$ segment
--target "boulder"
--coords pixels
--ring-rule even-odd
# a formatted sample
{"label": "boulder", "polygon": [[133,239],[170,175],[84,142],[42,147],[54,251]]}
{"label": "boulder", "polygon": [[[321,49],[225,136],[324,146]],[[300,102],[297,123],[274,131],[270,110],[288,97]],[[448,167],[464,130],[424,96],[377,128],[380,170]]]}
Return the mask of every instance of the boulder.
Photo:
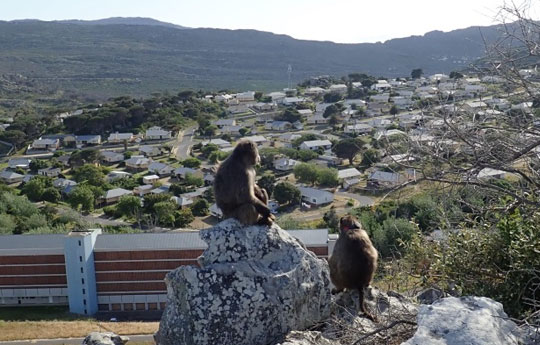
{"label": "boulder", "polygon": [[160,345],[184,344],[189,345],[218,344],[252,345],[272,343],[292,330],[302,330],[328,317],[330,313],[330,283],[327,263],[305,248],[301,242],[284,231],[277,225],[244,227],[234,219],[228,219],[209,229],[200,231],[200,236],[209,246],[198,260],[199,266],[181,266],[167,275],[168,301],[155,340]]}
{"label": "boulder", "polygon": [[515,323],[511,321],[503,310],[502,304],[485,297],[449,297],[436,301],[430,305],[420,305],[417,317],[418,329],[412,338],[401,345],[503,345],[522,344],[521,331]]}
{"label": "boulder", "polygon": [[98,332],[93,332],[83,339],[82,345],[122,345],[126,344],[129,340],[129,338],[125,336],[120,336],[114,333],[110,332],[106,332],[102,333]]}

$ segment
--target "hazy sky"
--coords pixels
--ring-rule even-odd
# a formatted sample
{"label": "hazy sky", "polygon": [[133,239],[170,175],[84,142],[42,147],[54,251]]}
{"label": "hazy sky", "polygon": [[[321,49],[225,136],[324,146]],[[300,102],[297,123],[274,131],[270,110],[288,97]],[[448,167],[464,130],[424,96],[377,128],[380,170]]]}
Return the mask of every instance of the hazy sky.
{"label": "hazy sky", "polygon": [[[420,35],[433,30],[448,31],[475,25],[494,25],[493,17],[505,0],[263,0],[64,0],[0,0],[0,20],[25,19],[29,18],[45,20],[78,19],[97,19],[120,16],[125,17],[148,17],[189,27],[205,27],[239,29],[253,29],[289,35],[299,39],[324,40],[347,43],[372,42],[413,35]],[[540,19],[540,0],[529,0],[533,8],[530,17]],[[514,0],[520,4],[524,0]]]}

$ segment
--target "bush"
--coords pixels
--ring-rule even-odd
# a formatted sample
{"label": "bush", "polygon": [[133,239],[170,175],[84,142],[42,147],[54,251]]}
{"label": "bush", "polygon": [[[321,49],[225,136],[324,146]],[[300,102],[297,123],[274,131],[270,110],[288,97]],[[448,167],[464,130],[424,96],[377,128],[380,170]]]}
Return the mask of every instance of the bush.
{"label": "bush", "polygon": [[207,216],[209,213],[209,208],[210,206],[208,202],[204,199],[199,199],[192,204],[191,209],[192,212],[194,216],[200,217]]}

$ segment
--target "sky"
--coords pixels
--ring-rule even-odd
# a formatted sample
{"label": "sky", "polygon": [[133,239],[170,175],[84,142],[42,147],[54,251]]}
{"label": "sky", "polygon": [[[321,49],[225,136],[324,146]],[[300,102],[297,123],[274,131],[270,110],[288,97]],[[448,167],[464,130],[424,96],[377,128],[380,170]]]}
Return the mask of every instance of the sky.
{"label": "sky", "polygon": [[[494,17],[505,0],[304,0],[106,0],[0,0],[0,20],[30,19],[51,20],[76,19],[90,20],[112,17],[147,17],[188,27],[204,27],[234,29],[252,29],[289,35],[295,38],[343,43],[382,42],[389,39],[423,34],[435,30],[447,31],[472,26],[485,26],[495,24]],[[540,0],[513,0],[520,5],[524,2],[531,4],[530,17],[534,19],[540,19]]]}

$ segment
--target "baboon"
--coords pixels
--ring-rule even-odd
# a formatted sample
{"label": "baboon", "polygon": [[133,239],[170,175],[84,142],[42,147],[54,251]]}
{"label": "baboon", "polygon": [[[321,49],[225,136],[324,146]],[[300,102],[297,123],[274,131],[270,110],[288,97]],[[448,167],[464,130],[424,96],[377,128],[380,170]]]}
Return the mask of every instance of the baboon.
{"label": "baboon", "polygon": [[336,293],[346,289],[350,290],[357,289],[359,294],[360,309],[371,321],[376,321],[376,318],[366,310],[364,303],[364,288],[368,287],[372,280],[377,266],[378,253],[372,244],[366,231],[362,229],[361,224],[353,216],[345,216],[340,219],[340,235],[335,245],[332,255],[329,260],[330,276],[335,288],[332,292]]}
{"label": "baboon", "polygon": [[268,199],[268,195],[265,189],[259,187],[255,182],[255,171],[254,167],[260,160],[256,144],[251,141],[240,141],[235,148],[230,156],[220,164],[215,177],[214,186],[215,197],[217,206],[222,210],[224,219],[231,218],[235,218],[245,225],[262,224],[271,225],[274,218],[267,205]]}

